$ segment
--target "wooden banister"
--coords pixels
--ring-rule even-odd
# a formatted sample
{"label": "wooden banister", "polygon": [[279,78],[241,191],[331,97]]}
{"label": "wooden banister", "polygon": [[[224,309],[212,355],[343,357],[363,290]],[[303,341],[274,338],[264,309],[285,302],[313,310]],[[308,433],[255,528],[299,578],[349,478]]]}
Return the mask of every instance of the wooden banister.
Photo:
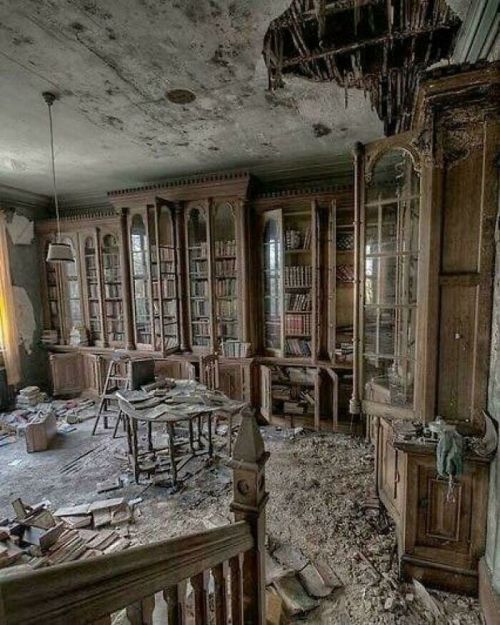
{"label": "wooden banister", "polygon": [[[0,571],[0,625],[110,625],[111,615],[125,608],[130,625],[152,625],[157,593],[166,603],[169,625],[184,625],[186,621],[186,586],[191,586],[191,609],[195,625],[229,625],[265,625],[264,597],[265,577],[264,567],[265,505],[267,498],[264,488],[264,467],[267,457],[254,415],[249,413],[243,417],[231,464],[234,470],[234,501],[235,523],[201,533],[184,536],[89,559],[50,567],[32,572]],[[208,601],[211,592],[214,601]]]}

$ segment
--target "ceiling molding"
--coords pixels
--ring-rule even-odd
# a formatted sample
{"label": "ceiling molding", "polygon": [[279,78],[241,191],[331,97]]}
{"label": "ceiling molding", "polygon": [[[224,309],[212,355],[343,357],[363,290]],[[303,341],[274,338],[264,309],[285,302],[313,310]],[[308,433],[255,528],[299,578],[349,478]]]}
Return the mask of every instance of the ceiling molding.
{"label": "ceiling molding", "polygon": [[4,185],[0,185],[0,209],[9,210],[13,210],[22,215],[30,219],[34,219],[42,217],[46,215],[53,200],[48,196]]}

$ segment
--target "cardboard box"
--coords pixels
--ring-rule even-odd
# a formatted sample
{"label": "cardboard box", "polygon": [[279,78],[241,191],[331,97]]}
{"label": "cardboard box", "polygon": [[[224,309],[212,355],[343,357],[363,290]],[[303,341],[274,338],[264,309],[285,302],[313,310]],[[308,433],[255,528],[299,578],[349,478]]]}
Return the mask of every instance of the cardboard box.
{"label": "cardboard box", "polygon": [[30,423],[26,426],[25,434],[26,438],[26,445],[28,453],[47,450],[52,439],[56,435],[57,429],[57,423],[55,415],[52,412],[44,415],[40,415],[38,420],[36,422]]}

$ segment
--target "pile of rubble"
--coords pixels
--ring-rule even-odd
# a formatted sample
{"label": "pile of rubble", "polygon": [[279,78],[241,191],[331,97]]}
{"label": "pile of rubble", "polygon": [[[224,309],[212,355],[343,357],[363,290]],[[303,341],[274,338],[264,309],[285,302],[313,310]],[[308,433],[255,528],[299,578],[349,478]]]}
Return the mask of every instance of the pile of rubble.
{"label": "pile of rubble", "polygon": [[[122,550],[138,544],[131,535],[129,524],[134,521],[134,509],[140,500],[127,501],[123,498],[114,498],[81,505],[61,508],[52,513],[46,501],[33,506],[25,505],[20,498],[12,503],[16,516],[13,520],[6,519],[0,520],[0,568],[10,567],[14,570],[34,570],[53,565],[78,560],[82,560]],[[106,526],[112,526],[107,529],[101,529]]]}

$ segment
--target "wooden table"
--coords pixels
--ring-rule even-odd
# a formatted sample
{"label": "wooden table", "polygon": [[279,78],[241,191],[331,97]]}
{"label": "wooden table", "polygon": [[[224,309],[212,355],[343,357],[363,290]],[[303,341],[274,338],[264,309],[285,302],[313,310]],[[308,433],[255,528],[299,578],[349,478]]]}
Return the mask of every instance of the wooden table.
{"label": "wooden table", "polygon": [[[208,391],[204,385],[192,380],[175,380],[175,386],[169,389],[159,389],[150,394],[139,391],[118,391],[116,395],[118,399],[120,408],[125,417],[129,451],[132,461],[135,481],[138,482],[141,472],[151,473],[155,470],[158,452],[168,451],[173,486],[177,486],[179,470],[195,457],[208,453],[209,457],[213,457],[213,434],[212,421],[215,414],[220,414],[232,416],[239,413],[248,404],[232,400],[219,391]],[[152,432],[154,424],[166,425],[168,436],[168,448],[154,448]],[[177,451],[186,444],[176,440],[175,426],[186,423],[189,430],[188,450],[182,454]],[[140,450],[138,435],[138,425],[143,422],[147,428],[147,450]],[[146,455],[153,455],[154,466],[146,469],[141,468],[141,459]],[[207,436],[204,435],[203,427],[206,423]],[[162,393],[161,397],[153,394]],[[195,425],[197,429],[195,436]]]}

